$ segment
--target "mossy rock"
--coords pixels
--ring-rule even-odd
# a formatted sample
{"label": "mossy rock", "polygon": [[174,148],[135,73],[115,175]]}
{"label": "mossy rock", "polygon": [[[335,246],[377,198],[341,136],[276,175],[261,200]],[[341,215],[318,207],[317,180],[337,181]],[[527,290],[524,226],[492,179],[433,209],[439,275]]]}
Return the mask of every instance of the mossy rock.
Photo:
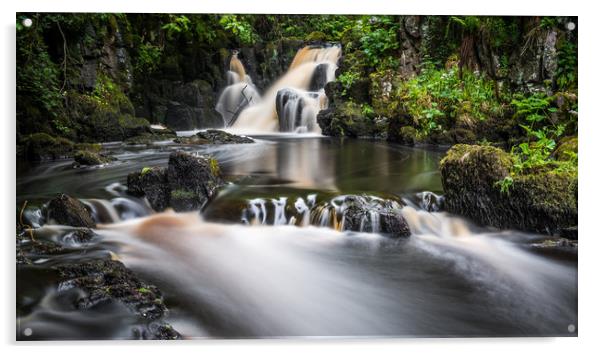
{"label": "mossy rock", "polygon": [[32,161],[42,161],[67,158],[73,155],[74,145],[70,140],[64,138],[51,136],[45,133],[35,133],[23,138],[24,154],[26,158]]}
{"label": "mossy rock", "polygon": [[109,162],[114,160],[114,158],[107,156],[94,152],[83,150],[78,150],[74,155],[74,160],[77,165],[84,165],[88,166],[105,164]]}
{"label": "mossy rock", "polygon": [[313,31],[306,36],[305,40],[309,42],[323,42],[327,41],[328,38],[327,35],[320,31]]}
{"label": "mossy rock", "polygon": [[568,137],[561,139],[559,144],[553,154],[554,157],[559,160],[564,161],[570,160],[574,155],[578,153],[578,136],[571,136],[573,137]]}
{"label": "mossy rock", "polygon": [[354,102],[349,101],[343,103],[319,112],[318,117],[318,123],[325,135],[334,136],[367,137],[373,137],[379,134],[379,130],[372,117],[367,115],[362,112],[362,106]]}
{"label": "mossy rock", "polygon": [[445,194],[445,207],[447,211],[467,217],[480,224],[503,228],[513,228],[545,234],[560,234],[563,230],[577,226],[577,177],[566,173],[546,172],[512,177],[513,181],[507,191],[501,191],[500,182],[510,175],[513,164],[511,156],[499,148],[488,146],[458,144],[453,146],[440,163],[443,187]]}

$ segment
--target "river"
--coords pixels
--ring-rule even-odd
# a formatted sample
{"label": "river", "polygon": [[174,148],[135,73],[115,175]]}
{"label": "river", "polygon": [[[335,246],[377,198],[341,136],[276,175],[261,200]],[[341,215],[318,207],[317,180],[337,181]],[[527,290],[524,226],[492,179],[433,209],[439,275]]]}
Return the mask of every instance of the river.
{"label": "river", "polygon": [[[437,203],[424,203],[442,194],[438,164],[445,151],[440,149],[404,147],[376,141],[327,138],[309,134],[274,134],[254,137],[257,143],[236,145],[182,146],[167,141],[149,146],[104,145],[118,160],[105,166],[74,169],[68,160],[38,164],[17,164],[17,204],[39,205],[60,192],[79,198],[94,208],[99,237],[82,246],[64,238],[71,228],[58,225],[42,225],[35,236],[62,243],[70,252],[35,259],[33,265],[17,267],[18,338],[24,339],[23,328],[32,329],[27,339],[127,339],[141,322],[123,306],[116,302],[85,310],[75,310],[69,302],[75,294],[62,291],[47,269],[51,266],[105,255],[110,251],[144,279],[160,287],[170,312],[166,320],[186,338],[210,338],[396,336],[574,336],[577,322],[577,252],[537,247],[547,236],[479,227],[457,216],[437,211]],[[125,189],[126,175],[147,166],[166,165],[169,153],[178,149],[216,156],[229,183],[202,213],[154,214],[145,201],[127,195]],[[326,227],[289,225],[290,215],[276,215],[278,201],[326,201],[346,193],[398,199],[413,235],[396,240],[377,233],[343,232]],[[243,224],[244,212],[254,200],[273,207],[264,223]],[[36,219],[36,209],[31,209],[29,219]]]}

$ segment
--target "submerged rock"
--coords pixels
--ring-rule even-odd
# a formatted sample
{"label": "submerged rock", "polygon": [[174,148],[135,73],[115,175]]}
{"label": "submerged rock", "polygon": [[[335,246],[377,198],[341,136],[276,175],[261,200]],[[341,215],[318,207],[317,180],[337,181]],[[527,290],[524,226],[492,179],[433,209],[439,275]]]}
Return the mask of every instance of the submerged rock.
{"label": "submerged rock", "polygon": [[183,152],[175,152],[170,155],[167,168],[161,167],[145,167],[142,171],[129,174],[127,179],[128,193],[138,196],[145,196],[154,210],[161,211],[169,207],[177,211],[184,211],[199,210],[216,194],[218,189],[224,184],[217,160],[207,156],[198,156]]}
{"label": "submerged rock", "polygon": [[513,228],[540,233],[559,234],[562,230],[577,226],[577,177],[566,173],[544,172],[513,177],[513,181],[507,193],[502,191],[498,183],[511,174],[512,162],[510,155],[500,149],[489,146],[465,145],[460,144],[452,147],[440,164],[443,188],[445,192],[445,207],[448,211],[468,217],[481,224],[502,228]]}
{"label": "submerged rock", "polygon": [[50,201],[47,207],[46,214],[47,212],[46,220],[53,220],[58,224],[79,227],[83,227],[94,228],[96,225],[91,213],[91,212],[85,204],[80,201],[65,194],[60,194]]}
{"label": "submerged rock", "polygon": [[196,134],[189,137],[179,137],[174,140],[174,142],[182,144],[196,145],[215,144],[239,144],[252,143],[255,141],[249,137],[235,135],[221,130],[211,130],[201,131]]}

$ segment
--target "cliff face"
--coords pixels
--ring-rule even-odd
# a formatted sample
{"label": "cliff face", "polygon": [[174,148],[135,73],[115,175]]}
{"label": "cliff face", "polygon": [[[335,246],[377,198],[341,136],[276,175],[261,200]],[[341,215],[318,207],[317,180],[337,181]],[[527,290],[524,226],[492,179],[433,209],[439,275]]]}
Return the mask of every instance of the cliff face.
{"label": "cliff face", "polygon": [[[18,32],[17,134],[19,139],[32,133],[43,132],[79,141],[100,141],[123,140],[145,132],[149,123],[161,123],[175,129],[192,129],[196,127],[221,127],[224,121],[214,109],[218,94],[226,85],[225,75],[232,49],[238,49],[250,75],[259,89],[264,89],[286,70],[298,48],[304,44],[302,40],[279,40],[246,45],[238,43],[236,38],[222,29],[211,28],[205,30],[212,35],[198,35],[204,29],[182,28],[177,31],[165,26],[175,18],[169,15],[115,14],[18,14],[17,19],[32,18],[33,24],[30,28],[21,27]],[[196,18],[197,23],[215,23],[217,15],[190,15]]]}

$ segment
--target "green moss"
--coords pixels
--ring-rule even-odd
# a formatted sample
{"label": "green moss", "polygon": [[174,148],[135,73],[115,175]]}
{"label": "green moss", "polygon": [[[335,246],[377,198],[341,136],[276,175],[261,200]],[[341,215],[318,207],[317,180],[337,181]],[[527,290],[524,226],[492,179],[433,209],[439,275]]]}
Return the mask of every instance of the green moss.
{"label": "green moss", "polygon": [[64,138],[51,136],[45,133],[36,133],[28,136],[23,140],[25,154],[28,159],[37,161],[42,160],[57,159],[72,156],[74,145],[70,140]]}
{"label": "green moss", "polygon": [[561,139],[560,143],[554,152],[554,156],[559,160],[564,161],[569,161],[577,155],[578,151],[578,139],[577,135],[572,137],[568,137]]}
{"label": "green moss", "polygon": [[218,161],[214,158],[210,158],[209,161],[211,172],[214,176],[219,176],[220,174],[220,167]]}
{"label": "green moss", "polygon": [[183,189],[178,189],[171,191],[171,195],[170,193],[172,199],[191,199],[196,197],[195,193],[191,191]]}
{"label": "green moss", "polygon": [[327,40],[327,35],[322,32],[318,31],[314,31],[312,32],[305,37],[306,41],[312,42],[314,41],[323,42]]}
{"label": "green moss", "polygon": [[99,165],[107,163],[112,160],[95,152],[83,150],[79,150],[74,155],[74,160],[78,163],[82,165]]}
{"label": "green moss", "polygon": [[141,177],[148,173],[148,172],[152,171],[152,167],[143,167],[140,174]]}

